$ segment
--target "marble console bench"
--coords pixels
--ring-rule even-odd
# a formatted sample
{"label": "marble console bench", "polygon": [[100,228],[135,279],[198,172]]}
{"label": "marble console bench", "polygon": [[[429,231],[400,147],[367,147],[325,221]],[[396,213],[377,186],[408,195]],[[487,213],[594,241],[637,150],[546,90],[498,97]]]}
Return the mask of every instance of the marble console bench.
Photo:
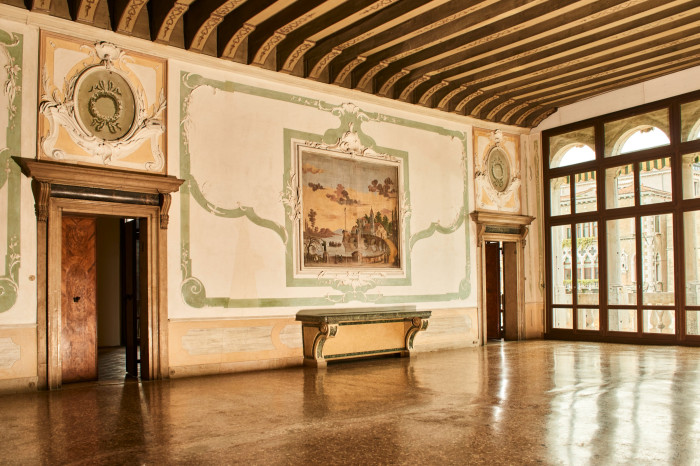
{"label": "marble console bench", "polygon": [[415,333],[427,329],[431,311],[417,311],[415,306],[391,306],[389,307],[366,308],[324,309],[302,310],[297,313],[296,320],[302,322],[304,364],[325,368],[327,361],[395,353],[407,357],[413,348]]}

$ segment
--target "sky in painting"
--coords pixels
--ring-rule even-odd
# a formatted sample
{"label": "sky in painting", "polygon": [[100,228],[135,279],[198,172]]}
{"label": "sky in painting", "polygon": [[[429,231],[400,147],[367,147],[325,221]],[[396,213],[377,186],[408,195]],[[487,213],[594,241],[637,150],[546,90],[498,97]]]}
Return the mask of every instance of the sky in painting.
{"label": "sky in painting", "polygon": [[[308,218],[308,213],[312,208],[317,212],[316,226],[334,231],[341,229],[351,229],[356,219],[369,213],[370,211],[379,212],[391,219],[391,212],[397,207],[398,175],[398,167],[394,165],[343,158],[305,151],[302,155],[302,184],[304,219]],[[391,181],[390,187],[395,191],[384,195],[378,188],[373,192],[368,188],[375,179],[383,188],[388,177]],[[346,196],[342,194],[342,190],[347,192]]]}

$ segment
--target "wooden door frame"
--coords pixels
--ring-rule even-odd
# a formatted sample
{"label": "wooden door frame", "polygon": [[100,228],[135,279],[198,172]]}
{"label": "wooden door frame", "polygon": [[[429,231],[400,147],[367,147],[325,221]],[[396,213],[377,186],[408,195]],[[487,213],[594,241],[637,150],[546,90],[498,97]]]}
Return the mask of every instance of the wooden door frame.
{"label": "wooden door frame", "polygon": [[485,304],[486,288],[485,249],[485,242],[516,242],[517,292],[517,340],[524,340],[525,330],[525,285],[524,250],[529,225],[535,217],[521,215],[487,211],[475,211],[469,214],[477,226],[477,246],[480,252],[477,256],[477,266],[479,283],[478,289],[478,305],[477,312],[480,332],[479,339],[480,345],[485,345],[487,340],[487,328]]}
{"label": "wooden door frame", "polygon": [[38,388],[58,389],[62,384],[60,349],[61,325],[61,282],[62,216],[70,215],[104,216],[126,218],[141,218],[146,219],[141,238],[146,241],[147,267],[147,291],[144,308],[148,322],[149,349],[148,354],[148,374],[142,374],[143,378],[153,379],[166,378],[168,374],[167,253],[167,238],[168,212],[171,201],[170,193],[177,191],[183,181],[175,177],[26,159],[18,159],[24,173],[32,178],[37,218],[37,300]]}

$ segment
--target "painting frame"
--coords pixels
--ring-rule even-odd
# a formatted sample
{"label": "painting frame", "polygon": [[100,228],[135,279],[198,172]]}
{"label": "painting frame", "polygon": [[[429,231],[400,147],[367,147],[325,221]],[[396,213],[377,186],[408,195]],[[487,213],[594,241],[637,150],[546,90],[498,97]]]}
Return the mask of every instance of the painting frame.
{"label": "painting frame", "polygon": [[[404,184],[404,162],[402,158],[364,148],[358,142],[354,145],[342,138],[334,145],[292,139],[292,183],[298,197],[297,213],[294,224],[294,268],[296,277],[308,277],[360,275],[389,278],[406,278],[405,229],[404,220],[407,201]],[[350,131],[345,134],[345,138],[357,134]],[[316,211],[315,219],[309,217],[312,210]]]}

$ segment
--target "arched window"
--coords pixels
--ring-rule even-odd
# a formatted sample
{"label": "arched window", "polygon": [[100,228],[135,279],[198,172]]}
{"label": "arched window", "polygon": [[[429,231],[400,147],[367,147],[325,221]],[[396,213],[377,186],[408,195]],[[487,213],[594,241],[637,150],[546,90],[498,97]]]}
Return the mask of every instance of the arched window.
{"label": "arched window", "polygon": [[671,142],[668,137],[660,128],[649,126],[647,126],[642,128],[638,129],[627,136],[621,146],[620,153],[622,154],[667,145]]}
{"label": "arched window", "polygon": [[564,151],[560,158],[558,166],[560,167],[572,165],[596,159],[595,158],[595,151],[587,145],[583,144],[575,144],[564,150]]}

